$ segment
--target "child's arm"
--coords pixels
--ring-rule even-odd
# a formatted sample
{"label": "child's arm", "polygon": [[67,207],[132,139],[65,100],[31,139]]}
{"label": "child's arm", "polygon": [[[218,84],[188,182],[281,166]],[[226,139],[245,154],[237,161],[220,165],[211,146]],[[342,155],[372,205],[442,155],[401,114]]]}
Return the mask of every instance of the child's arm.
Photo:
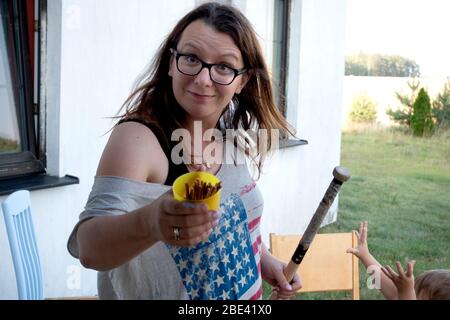
{"label": "child's arm", "polygon": [[394,272],[390,266],[385,267],[387,268],[382,268],[383,273],[393,282],[397,289],[398,293],[398,300],[416,300],[416,295],[414,287],[414,277],[413,272],[415,261],[409,261],[407,265],[407,270],[405,273],[399,261],[396,262],[398,274]]}
{"label": "child's arm", "polygon": [[380,290],[386,299],[391,300],[398,299],[398,295],[397,288],[394,283],[386,274],[382,272],[382,265],[373,257],[369,251],[367,242],[368,226],[368,222],[366,221],[360,223],[359,234],[357,231],[358,239],[358,244],[356,248],[349,248],[346,253],[351,253],[358,257],[364,265],[366,269],[370,266],[375,266],[381,278],[381,285]]}

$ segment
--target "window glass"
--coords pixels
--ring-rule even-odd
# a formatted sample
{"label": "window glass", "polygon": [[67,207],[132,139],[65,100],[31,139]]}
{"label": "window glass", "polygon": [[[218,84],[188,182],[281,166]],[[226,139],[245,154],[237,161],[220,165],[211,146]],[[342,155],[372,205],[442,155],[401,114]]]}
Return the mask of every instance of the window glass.
{"label": "window glass", "polygon": [[14,70],[11,70],[9,61],[12,58],[7,51],[7,39],[9,39],[7,29],[8,24],[5,11],[3,6],[0,6],[0,14],[1,18],[0,29],[0,154],[17,152],[21,151],[21,142],[18,121],[18,105],[14,86],[17,85],[17,81],[14,81]]}

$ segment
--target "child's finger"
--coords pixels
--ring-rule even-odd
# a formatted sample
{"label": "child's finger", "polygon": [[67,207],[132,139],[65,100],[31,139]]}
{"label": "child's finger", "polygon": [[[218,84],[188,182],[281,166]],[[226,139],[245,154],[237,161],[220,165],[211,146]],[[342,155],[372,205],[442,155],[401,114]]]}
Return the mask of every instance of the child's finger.
{"label": "child's finger", "polygon": [[366,220],[363,224],[363,227],[361,237],[364,243],[365,241],[366,243],[367,238],[368,228],[367,222]]}
{"label": "child's finger", "polygon": [[360,244],[362,242],[360,237],[360,233],[357,231],[355,231],[357,238],[358,244]]}
{"label": "child's finger", "polygon": [[411,277],[413,274],[414,267],[415,263],[415,260],[411,260],[413,261],[409,261],[407,265],[407,271],[406,275],[407,277]]}
{"label": "child's finger", "polygon": [[398,277],[398,274],[388,265],[387,264],[386,269],[392,277]]}
{"label": "child's finger", "polygon": [[355,248],[348,248],[346,251],[346,253],[356,254],[359,253],[359,250]]}
{"label": "child's finger", "polygon": [[401,264],[399,261],[396,261],[396,265],[398,272],[401,277],[405,277],[405,273]]}
{"label": "child's finger", "polygon": [[382,267],[380,268],[382,271],[386,276],[387,277],[391,280],[393,281],[393,277],[392,276],[386,268]]}

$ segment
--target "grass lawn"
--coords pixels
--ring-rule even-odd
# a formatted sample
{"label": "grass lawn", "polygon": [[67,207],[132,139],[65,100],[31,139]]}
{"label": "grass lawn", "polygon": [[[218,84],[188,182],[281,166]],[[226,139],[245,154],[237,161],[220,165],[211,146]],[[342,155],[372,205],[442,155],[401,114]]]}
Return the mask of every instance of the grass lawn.
{"label": "grass lawn", "polygon": [[0,138],[0,153],[13,152],[19,151],[19,147],[20,147],[17,141],[12,140],[8,139]]}
{"label": "grass lawn", "polygon": [[[352,174],[351,180],[344,185],[340,193],[338,218],[336,222],[322,229],[320,233],[345,232],[358,229],[360,221],[365,220],[369,221],[369,232],[368,241],[371,252],[383,265],[395,265],[395,261],[400,260],[404,266],[409,259],[416,259],[415,272],[416,276],[427,270],[439,268],[450,268],[450,131],[431,138],[419,138],[404,134],[395,130],[367,130],[359,132],[343,133],[342,141],[341,164],[349,168]],[[360,277],[361,299],[384,299],[379,291],[367,289],[367,277],[364,266],[360,263]],[[346,299],[351,296],[346,293],[327,293],[299,294],[297,299]]]}

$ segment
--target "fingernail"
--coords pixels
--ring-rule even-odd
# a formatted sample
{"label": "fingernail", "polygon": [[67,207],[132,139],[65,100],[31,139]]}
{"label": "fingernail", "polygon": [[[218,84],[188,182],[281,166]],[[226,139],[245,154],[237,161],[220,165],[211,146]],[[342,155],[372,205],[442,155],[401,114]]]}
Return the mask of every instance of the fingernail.
{"label": "fingernail", "polygon": [[292,286],[288,284],[284,286],[286,290],[292,290]]}
{"label": "fingernail", "polygon": [[182,205],[183,207],[188,208],[195,208],[196,206],[196,205],[191,203],[185,202],[183,202]]}
{"label": "fingernail", "polygon": [[219,224],[219,220],[217,219],[212,222],[212,226],[215,227]]}

